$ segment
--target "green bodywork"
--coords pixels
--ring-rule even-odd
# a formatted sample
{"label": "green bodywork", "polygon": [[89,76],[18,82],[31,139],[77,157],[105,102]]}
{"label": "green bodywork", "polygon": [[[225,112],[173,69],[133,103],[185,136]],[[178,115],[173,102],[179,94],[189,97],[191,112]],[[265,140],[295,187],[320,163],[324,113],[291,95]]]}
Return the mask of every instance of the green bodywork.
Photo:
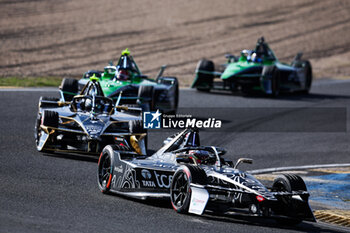
{"label": "green bodywork", "polygon": [[[260,68],[259,67],[275,65],[278,66],[286,66],[286,64],[280,63],[273,52],[269,47],[267,43],[262,40],[257,43],[255,50],[242,50],[240,57],[236,57],[232,55],[227,55],[227,63],[222,66],[225,68],[223,72],[211,71],[196,69],[196,76],[194,81],[191,87],[194,88],[200,86],[204,88],[211,88],[211,84],[207,84],[205,81],[199,80],[199,74],[204,74],[211,75],[215,77],[219,78],[224,81],[229,79],[233,77],[238,78],[254,78],[261,77],[261,73],[248,72],[249,70],[254,69],[254,67]],[[264,47],[264,52],[260,54],[258,58],[258,54],[257,56],[260,46]],[[260,86],[256,86],[255,88],[260,88]]]}
{"label": "green bodywork", "polygon": [[[132,85],[151,86],[160,85],[154,79],[150,79],[146,76],[142,75],[142,74],[130,53],[129,49],[125,49],[121,54],[116,66],[112,64],[104,68],[104,72],[100,74],[98,78],[102,89],[105,96],[110,96],[114,92],[120,88],[128,85]],[[128,78],[124,80],[118,79],[117,75],[118,69],[123,69],[127,70],[128,74]],[[83,76],[83,80],[88,80],[91,75],[88,71]],[[137,99],[137,96],[133,97],[122,97],[122,99]],[[119,97],[111,97],[116,99]]]}
{"label": "green bodywork", "polygon": [[[107,77],[103,75],[102,76],[100,79],[100,84],[105,96],[108,96],[118,89],[124,86],[132,84],[143,85],[157,85],[157,84],[154,80],[150,80],[143,78],[137,77],[137,76],[132,78],[129,80],[121,81],[123,80],[114,80],[107,76]],[[135,99],[137,98],[136,96]]]}
{"label": "green bodywork", "polygon": [[[237,62],[232,62],[228,61],[227,66],[225,70],[221,75],[220,78],[224,80],[229,78],[243,71],[249,69],[247,68],[257,67],[265,65],[272,65],[276,63],[278,61],[265,60],[262,62],[257,62],[247,61],[247,58],[243,55],[241,55],[241,56]],[[239,77],[256,77],[256,75],[246,74],[239,74]]]}

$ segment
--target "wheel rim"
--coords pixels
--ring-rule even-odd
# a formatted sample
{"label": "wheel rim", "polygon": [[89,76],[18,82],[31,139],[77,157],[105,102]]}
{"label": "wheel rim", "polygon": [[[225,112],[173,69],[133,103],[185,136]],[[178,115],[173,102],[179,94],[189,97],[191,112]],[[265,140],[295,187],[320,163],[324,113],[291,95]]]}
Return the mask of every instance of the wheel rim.
{"label": "wheel rim", "polygon": [[109,180],[110,179],[111,171],[111,164],[110,157],[108,154],[104,154],[103,157],[103,159],[100,164],[99,169],[99,182],[102,188],[106,188]]}
{"label": "wheel rim", "polygon": [[172,202],[175,208],[177,209],[183,207],[185,203],[189,196],[190,192],[189,181],[186,173],[182,172],[175,177],[174,182],[172,185],[172,192],[171,196]]}

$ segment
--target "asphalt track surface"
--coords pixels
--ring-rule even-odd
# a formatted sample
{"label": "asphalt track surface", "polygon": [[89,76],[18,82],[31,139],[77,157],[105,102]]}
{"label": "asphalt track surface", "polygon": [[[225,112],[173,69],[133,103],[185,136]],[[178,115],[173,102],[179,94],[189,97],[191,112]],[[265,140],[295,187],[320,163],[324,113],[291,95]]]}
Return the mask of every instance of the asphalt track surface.
{"label": "asphalt track surface", "polygon": [[[0,132],[0,232],[202,232],[346,232],[345,228],[341,228],[325,224],[304,222],[294,227],[289,227],[278,224],[273,220],[253,217],[231,216],[215,216],[207,214],[203,216],[185,215],[178,214],[172,209],[169,201],[137,201],[113,195],[104,195],[99,191],[96,180],[97,158],[71,155],[50,155],[38,153],[34,145],[33,130],[37,107],[37,102],[40,96],[53,96],[59,93],[53,89],[25,89],[24,91],[0,90],[0,107],[1,111]],[[240,157],[250,157],[254,159],[254,164],[240,167],[249,170],[274,167],[350,162],[350,134],[346,132],[263,132],[257,133],[250,129],[248,133],[241,130],[230,132],[202,132],[201,137],[202,144],[222,146],[229,151],[227,157],[233,159]],[[248,97],[223,93],[201,93],[186,89],[181,90],[180,99],[181,107],[302,107],[350,107],[350,82],[336,81],[319,81],[314,84],[310,95],[284,95],[276,99],[267,98],[263,96]],[[150,133],[149,150],[156,150],[169,132],[160,132],[154,131]],[[335,120],[330,119],[329,125]],[[244,118],[241,123],[245,125]]]}

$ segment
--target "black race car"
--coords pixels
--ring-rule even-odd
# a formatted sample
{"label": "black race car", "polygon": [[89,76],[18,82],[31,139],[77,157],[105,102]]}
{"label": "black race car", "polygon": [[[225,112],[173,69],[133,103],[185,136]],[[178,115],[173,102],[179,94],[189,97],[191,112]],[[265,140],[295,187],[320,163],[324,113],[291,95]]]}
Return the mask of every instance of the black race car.
{"label": "black race car", "polygon": [[180,213],[192,213],[201,215],[206,210],[223,212],[235,210],[256,216],[277,216],[286,223],[296,224],[304,220],[309,221],[316,221],[308,203],[309,194],[302,178],[296,175],[286,174],[276,178],[272,186],[268,188],[251,175],[236,168],[241,163],[252,163],[252,159],[240,158],[235,165],[221,157],[226,153],[224,149],[212,146],[200,146],[199,134],[196,130],[187,129],[170,137],[164,142],[164,146],[151,156],[141,155],[131,151],[122,151],[110,145],[104,148],[99,158],[97,178],[99,189],[104,193],[112,192],[118,194],[141,199],[154,198],[170,198],[173,208]]}
{"label": "black race car", "polygon": [[[145,149],[146,131],[142,128],[141,108],[132,108],[115,105],[111,99],[104,96],[99,83],[96,79],[92,78],[85,86],[79,95],[74,96],[69,102],[60,89],[61,98],[44,97],[40,97],[38,114],[35,126],[35,137],[37,150],[41,152],[73,152],[91,154],[99,154],[106,145],[114,144],[124,149],[137,151],[137,153],[144,153]],[[64,86],[68,79],[63,79],[61,87]]]}

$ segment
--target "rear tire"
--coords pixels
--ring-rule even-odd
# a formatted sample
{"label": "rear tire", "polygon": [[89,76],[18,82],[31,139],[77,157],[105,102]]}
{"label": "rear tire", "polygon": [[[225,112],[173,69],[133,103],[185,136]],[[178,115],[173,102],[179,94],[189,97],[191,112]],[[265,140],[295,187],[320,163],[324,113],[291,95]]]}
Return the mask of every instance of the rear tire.
{"label": "rear tire", "polygon": [[139,89],[138,93],[138,97],[141,101],[141,106],[143,111],[150,111],[154,109],[154,87],[152,86],[140,86]]}
{"label": "rear tire", "polygon": [[[53,107],[58,107],[58,103],[57,103],[59,100],[59,98],[51,97],[41,96],[39,100],[39,108],[51,107],[55,108]],[[46,101],[52,101],[52,103],[48,103],[42,102],[43,100]]]}
{"label": "rear tire", "polygon": [[175,114],[178,107],[179,97],[179,83],[177,78],[175,77],[161,77],[157,79],[157,82],[161,84],[168,85],[169,85],[173,86],[174,90],[174,103],[173,105],[174,109],[169,113],[174,114]]}
{"label": "rear tire", "polygon": [[[214,75],[212,74],[197,73],[197,78],[196,82],[199,84],[195,86],[198,91],[206,92],[209,92],[210,90],[213,86]],[[214,63],[210,60],[203,59],[198,62],[196,70],[198,71],[199,70],[207,72],[214,72],[215,68]]]}
{"label": "rear tire", "polygon": [[70,101],[72,100],[74,96],[78,94],[78,80],[71,78],[64,78],[61,83],[60,88],[63,93],[65,100],[66,101]]}
{"label": "rear tire", "polygon": [[[284,191],[288,192],[297,191],[307,191],[306,185],[305,184],[303,180],[300,176],[292,174],[285,174],[278,176],[274,181],[272,187],[272,191]],[[282,224],[293,225],[295,225],[303,221],[301,219],[293,218],[280,218],[282,219],[277,219],[278,222]],[[291,197],[284,199],[286,205],[291,212],[293,209],[293,201]]]}
{"label": "rear tire", "polygon": [[175,211],[179,213],[187,213],[189,209],[191,197],[191,191],[190,184],[192,183],[204,185],[207,183],[207,178],[206,174],[200,167],[196,166],[188,165],[184,165],[177,170],[174,175],[171,183],[170,192],[171,203]]}

